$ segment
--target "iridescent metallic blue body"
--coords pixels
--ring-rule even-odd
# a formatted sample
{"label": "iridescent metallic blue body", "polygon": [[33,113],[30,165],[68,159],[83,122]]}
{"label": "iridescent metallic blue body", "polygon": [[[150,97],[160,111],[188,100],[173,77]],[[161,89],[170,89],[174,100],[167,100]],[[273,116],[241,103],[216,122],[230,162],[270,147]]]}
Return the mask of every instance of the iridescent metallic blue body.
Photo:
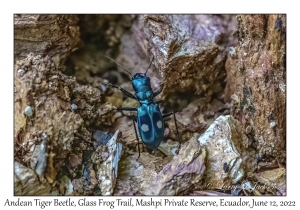
{"label": "iridescent metallic blue body", "polygon": [[153,103],[153,91],[150,84],[150,78],[144,75],[145,74],[136,73],[132,78],[132,85],[135,92],[135,95],[140,103],[143,104],[149,104]]}
{"label": "iridescent metallic blue body", "polygon": [[153,104],[145,105],[147,104],[142,104],[137,110],[137,120],[138,128],[141,138],[143,142],[149,149],[154,150],[158,148],[164,137],[164,122],[163,117],[157,104],[151,103]]}
{"label": "iridescent metallic blue body", "polygon": [[157,149],[163,139],[164,135],[164,122],[163,117],[160,111],[158,104],[153,103],[153,99],[154,93],[151,87],[150,82],[150,78],[140,73],[136,73],[132,78],[132,85],[135,92],[135,96],[140,103],[140,105],[137,109],[137,122],[138,128],[141,138],[143,142],[149,149],[153,150]]}
{"label": "iridescent metallic blue body", "polygon": [[[153,92],[150,82],[150,78],[146,76],[147,72],[143,73],[137,73],[133,76],[125,69],[116,62],[119,66],[131,76],[133,89],[134,89],[135,93],[134,95],[127,91],[122,88],[109,84],[111,87],[117,88],[121,91],[127,96],[140,102],[140,106],[137,108],[127,107],[117,108],[117,110],[137,111],[137,116],[133,116],[133,123],[136,135],[138,141],[138,137],[136,129],[135,122],[137,123],[140,136],[144,144],[151,150],[155,150],[158,148],[164,137],[165,122],[170,115],[174,115],[175,124],[177,133],[181,143],[181,138],[178,134],[177,124],[174,112],[169,113],[164,115],[160,111],[158,103],[152,100],[162,91],[162,88],[155,92]],[[150,65],[147,70],[150,68],[151,64]],[[108,58],[112,60],[109,56]],[[139,153],[140,155],[140,148]]]}

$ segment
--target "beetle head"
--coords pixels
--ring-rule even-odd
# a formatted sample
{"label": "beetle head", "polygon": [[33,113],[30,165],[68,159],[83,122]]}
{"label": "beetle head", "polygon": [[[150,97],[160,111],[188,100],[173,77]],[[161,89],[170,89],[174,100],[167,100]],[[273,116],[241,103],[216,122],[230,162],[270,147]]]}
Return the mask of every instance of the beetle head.
{"label": "beetle head", "polygon": [[141,78],[147,77],[145,74],[141,73],[137,73],[133,75],[131,79],[134,80],[143,79]]}
{"label": "beetle head", "polygon": [[151,87],[150,82],[150,78],[145,75],[146,74],[141,73],[137,73],[133,76],[132,77],[132,84],[135,91],[141,90],[141,87]]}

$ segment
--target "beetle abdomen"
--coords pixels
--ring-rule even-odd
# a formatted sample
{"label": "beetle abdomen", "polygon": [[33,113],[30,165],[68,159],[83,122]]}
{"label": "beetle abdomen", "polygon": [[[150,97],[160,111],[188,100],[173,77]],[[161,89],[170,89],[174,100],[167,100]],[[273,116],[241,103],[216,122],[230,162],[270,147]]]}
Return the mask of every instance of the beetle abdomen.
{"label": "beetle abdomen", "polygon": [[153,150],[157,149],[159,145],[163,139],[164,133],[164,122],[160,111],[158,105],[154,104],[148,105],[150,106],[143,105],[138,108],[138,126],[140,135],[142,140],[147,147]]}

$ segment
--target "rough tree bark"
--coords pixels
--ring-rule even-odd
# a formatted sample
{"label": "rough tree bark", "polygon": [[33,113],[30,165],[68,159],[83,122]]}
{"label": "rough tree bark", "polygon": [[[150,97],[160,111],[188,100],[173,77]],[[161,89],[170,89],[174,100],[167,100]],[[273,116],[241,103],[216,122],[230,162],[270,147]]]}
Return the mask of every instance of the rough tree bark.
{"label": "rough tree bark", "polygon": [[[207,186],[207,183],[231,183],[241,188],[243,182],[249,180],[267,184],[276,183],[277,187],[273,194],[285,195],[286,191],[284,166],[279,162],[285,162],[285,96],[286,77],[285,54],[286,42],[285,38],[286,24],[286,15],[237,15],[239,45],[236,46],[232,34],[235,29],[234,16],[226,15],[69,15],[15,15],[15,39],[14,100],[15,191],[17,195],[185,195],[196,189],[195,194],[204,193],[214,194],[209,190],[220,189],[216,186]],[[154,57],[154,64],[148,72],[154,90],[159,89],[159,83],[163,82],[164,88],[160,96],[170,104],[179,104],[177,117],[179,129],[185,142],[179,150],[174,131],[175,125],[172,117],[164,133],[168,140],[162,142],[155,154],[148,154],[141,146],[141,157],[137,159],[138,153],[132,120],[125,116],[127,113],[115,112],[112,106],[137,107],[138,101],[124,99],[122,93],[102,85],[105,79],[130,91],[131,85],[116,68],[113,63],[101,55],[109,55],[132,73],[144,72],[149,65],[150,57]],[[61,72],[66,59],[71,54],[66,72],[76,76],[67,76]],[[82,33],[80,45],[76,45],[80,40],[78,23],[81,27]],[[71,53],[77,46],[82,48],[76,53]],[[265,192],[256,191],[250,195],[260,195]],[[171,107],[163,103],[161,107],[167,109]],[[227,79],[225,80],[225,63],[226,61]],[[265,156],[270,158],[266,161],[261,161]],[[121,157],[118,172],[118,158]],[[106,131],[116,131],[114,135]]]}
{"label": "rough tree bark", "polygon": [[[92,137],[92,131],[88,128],[91,124],[95,126],[112,124],[112,106],[101,99],[103,92],[90,86],[79,85],[75,78],[61,73],[59,66],[64,64],[64,60],[74,48],[79,39],[79,28],[75,25],[77,21],[77,16],[67,15],[16,15],[15,22],[15,51],[17,59],[26,56],[26,59],[17,60],[15,64],[14,75],[14,137],[15,179],[15,195],[38,195],[67,194],[73,192],[73,187],[69,178],[63,175],[68,173],[71,177],[82,175],[81,168],[86,153],[92,155],[94,151]],[[96,173],[93,168],[86,166],[85,171],[89,178],[82,180],[81,189],[87,189],[85,193],[89,194],[98,183],[95,179]],[[102,146],[95,142],[94,147],[99,148],[94,155],[98,167],[108,158],[113,159],[111,150],[107,148],[103,150],[106,155],[102,156]],[[116,163],[103,167],[110,172]],[[102,179],[100,174],[97,179]],[[25,181],[30,179],[30,184]],[[100,193],[107,193],[102,190]]]}
{"label": "rough tree bark", "polygon": [[53,59],[55,63],[59,65],[64,63],[66,58],[72,51],[76,50],[76,46],[79,40],[79,27],[77,26],[78,18],[76,15],[52,15],[16,14],[14,17],[14,50],[15,60],[18,60],[26,58],[28,54],[32,52],[36,55],[46,55]]}
{"label": "rough tree bark", "polygon": [[226,55],[226,45],[234,43],[232,39],[227,39],[224,37],[229,37],[235,28],[233,21],[223,17],[212,15],[139,15],[133,24],[130,32],[124,34],[121,38],[121,42],[119,60],[133,73],[144,72],[148,66],[150,61],[147,54],[149,54],[154,57],[154,66],[158,68],[159,75],[152,71],[149,71],[153,87],[158,88],[159,79],[166,86],[162,95],[166,95],[171,92],[185,92],[190,88],[198,95],[206,91],[208,86],[224,76],[221,72]]}
{"label": "rough tree bark", "polygon": [[226,61],[227,79],[225,94],[225,101],[232,101],[232,105],[231,114],[241,121],[244,137],[247,138],[260,155],[271,155],[285,162],[286,124],[286,25],[286,15],[237,15],[239,43],[235,48],[231,48],[230,55]]}

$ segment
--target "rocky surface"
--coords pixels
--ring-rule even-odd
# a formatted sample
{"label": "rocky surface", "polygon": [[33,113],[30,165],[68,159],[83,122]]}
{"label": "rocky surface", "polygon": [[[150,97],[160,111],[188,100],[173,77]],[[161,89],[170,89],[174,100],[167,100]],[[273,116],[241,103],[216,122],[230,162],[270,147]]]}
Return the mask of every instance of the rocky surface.
{"label": "rocky surface", "polygon": [[[151,79],[151,84],[154,90],[159,89],[160,83],[164,85],[164,89],[161,95],[168,103],[173,104],[173,97],[179,93],[185,93],[188,91],[192,94],[198,95],[205,93],[209,90],[213,93],[217,93],[215,87],[224,80],[225,75],[223,70],[228,44],[234,44],[233,38],[229,42],[223,40],[235,31],[235,27],[234,20],[227,16],[203,15],[138,15],[132,25],[131,30],[123,34],[121,38],[120,53],[117,60],[127,69],[132,73],[145,72],[150,62],[150,58],[154,57],[153,65],[150,69],[148,74]],[[186,93],[180,96],[186,98]]]}
{"label": "rocky surface", "polygon": [[[15,15],[15,29],[14,110],[14,123],[15,195],[204,195],[286,195],[285,154],[285,41],[286,19],[285,15],[181,15]],[[164,133],[165,138],[157,150],[149,154],[141,141],[139,147],[141,152],[140,157],[131,115],[137,112],[116,111],[115,107],[139,107],[139,102],[125,97],[123,93],[104,84],[108,82],[121,87],[134,94],[128,74],[103,55],[110,56],[131,73],[145,72],[153,58],[153,62],[147,73],[154,91],[163,86],[163,91],[154,101],[162,99],[160,107],[163,114],[174,110],[182,140],[181,145],[177,136],[173,114],[167,122]],[[28,39],[30,35],[38,43],[29,49]],[[269,186],[276,182],[276,187],[256,188],[260,185]],[[30,180],[31,185],[27,185],[24,180]]]}
{"label": "rocky surface", "polygon": [[14,14],[14,52],[15,60],[25,59],[29,53],[33,53],[37,55],[49,56],[54,60],[57,65],[63,65],[67,57],[71,52],[77,50],[76,46],[79,41],[79,34],[78,19],[77,15],[41,14]]}
{"label": "rocky surface", "polygon": [[262,184],[264,184],[269,187],[264,187],[267,189],[265,190],[272,189],[277,189],[279,192],[280,193],[275,195],[279,195],[286,196],[286,169],[284,168],[276,168],[278,169],[269,170],[261,172],[255,174],[256,179]]}
{"label": "rocky surface", "polygon": [[227,79],[224,99],[227,101],[232,101],[232,105],[231,113],[241,122],[243,131],[253,142],[253,146],[258,150],[260,155],[270,155],[275,156],[284,162],[285,158],[286,126],[286,47],[286,15],[237,15],[239,44],[234,49],[226,61]]}
{"label": "rocky surface", "polygon": [[65,75],[60,72],[55,64],[47,57],[36,56],[29,54],[27,58],[16,63],[15,70],[14,93],[15,105],[14,109],[15,111],[14,118],[15,126],[14,133],[15,159],[20,163],[36,171],[39,175],[44,176],[50,184],[56,182],[57,177],[63,171],[62,166],[67,167],[66,171],[71,177],[76,176],[80,171],[78,167],[82,164],[82,152],[88,149],[93,144],[91,132],[87,130],[88,125],[112,124],[111,118],[112,114],[112,106],[101,101],[101,90],[77,84],[74,78]]}
{"label": "rocky surface", "polygon": [[40,177],[36,174],[34,170],[30,169],[19,163],[15,161],[14,164],[14,195],[17,196],[25,196],[23,195],[30,196],[51,195],[52,189],[51,185],[42,177]]}

